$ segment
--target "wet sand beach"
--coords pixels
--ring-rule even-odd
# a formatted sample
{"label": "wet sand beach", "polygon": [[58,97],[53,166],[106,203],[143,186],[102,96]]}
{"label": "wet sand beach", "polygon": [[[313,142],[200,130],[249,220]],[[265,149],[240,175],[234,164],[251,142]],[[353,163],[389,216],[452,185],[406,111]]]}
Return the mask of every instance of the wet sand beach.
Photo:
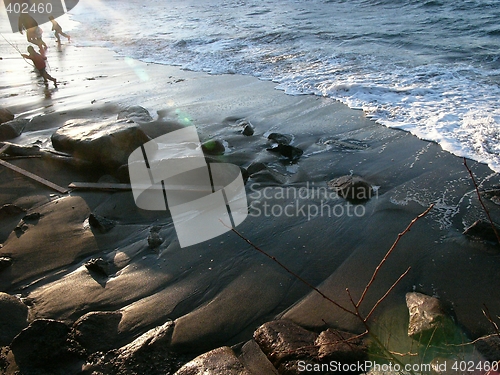
{"label": "wet sand beach", "polygon": [[[350,302],[345,288],[358,299],[373,272],[396,238],[414,218],[434,203],[434,208],[403,237],[375,280],[360,309],[366,315],[403,272],[410,270],[378,307],[373,324],[405,306],[405,293],[415,291],[440,298],[453,313],[458,328],[471,339],[491,333],[493,328],[482,312],[485,304],[495,317],[500,311],[500,282],[498,245],[462,235],[466,228],[485,215],[462,159],[443,151],[437,144],[423,141],[403,131],[385,128],[366,118],[362,113],[329,99],[313,96],[291,96],[274,89],[275,84],[240,75],[210,75],[129,59],[100,48],[63,44],[59,50],[52,44],[47,53],[51,74],[59,80],[58,88],[46,87],[24,60],[6,59],[0,61],[0,104],[20,119],[30,119],[21,136],[7,141],[20,146],[35,146],[46,152],[39,158],[15,157],[7,161],[65,188],[73,182],[100,182],[127,183],[122,170],[108,170],[92,162],[99,155],[79,155],[79,161],[52,153],[51,135],[60,127],[78,122],[116,122],[119,112],[131,106],[142,106],[152,115],[152,121],[136,120],[143,132],[153,140],[179,126],[195,125],[201,141],[218,140],[225,148],[223,155],[205,155],[212,161],[236,164],[249,173],[245,184],[250,214],[236,230],[334,300],[348,307]],[[358,320],[338,309],[232,232],[187,248],[180,247],[169,212],[142,210],[136,207],[131,190],[115,191],[70,189],[62,194],[0,165],[0,257],[10,258],[11,264],[0,272],[0,291],[21,298],[28,309],[27,323],[39,319],[54,319],[70,325],[89,312],[120,312],[111,347],[120,347],[152,328],[174,321],[170,348],[193,356],[224,345],[234,345],[251,340],[254,330],[265,322],[283,317],[315,332],[331,327],[359,333],[365,329]],[[330,192],[327,183],[335,178],[352,175],[361,177],[375,189],[369,200],[354,203]],[[270,133],[284,134],[303,153],[296,161],[268,150]],[[484,164],[467,161],[482,189],[499,188],[499,176]],[[103,231],[88,223],[91,214],[112,222],[111,228]],[[105,265],[104,275],[88,269],[88,261],[101,258]],[[492,200],[484,199],[495,221],[500,222],[500,209]],[[1,56],[14,57],[16,52],[4,41],[0,41]],[[148,241],[153,231],[159,235],[161,245],[153,247]],[[252,136],[242,135],[243,125],[250,123],[255,130]]]}

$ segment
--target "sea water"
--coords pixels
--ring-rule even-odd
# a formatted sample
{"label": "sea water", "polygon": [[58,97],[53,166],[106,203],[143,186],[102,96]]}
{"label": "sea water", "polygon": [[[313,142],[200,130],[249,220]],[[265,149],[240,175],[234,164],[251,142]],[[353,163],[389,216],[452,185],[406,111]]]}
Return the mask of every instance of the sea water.
{"label": "sea water", "polygon": [[334,98],[353,108],[361,109],[371,118],[383,125],[406,130],[423,139],[437,142],[446,150],[488,164],[495,172],[500,172],[500,21],[500,2],[496,0],[278,0],[271,1],[250,0],[85,0],[72,10],[70,18],[79,23],[72,33],[77,44],[106,46],[123,55],[149,62],[177,65],[187,69],[215,74],[244,74],[275,82],[278,88],[292,95],[310,94]]}

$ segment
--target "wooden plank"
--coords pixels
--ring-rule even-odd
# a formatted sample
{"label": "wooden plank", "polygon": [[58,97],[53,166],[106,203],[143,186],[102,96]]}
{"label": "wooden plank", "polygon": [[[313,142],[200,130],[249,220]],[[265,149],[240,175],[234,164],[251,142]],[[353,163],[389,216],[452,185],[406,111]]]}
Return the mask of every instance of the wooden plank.
{"label": "wooden plank", "polygon": [[60,193],[65,194],[69,191],[67,190],[69,189],[61,187],[45,179],[25,170],[12,164],[0,159],[0,165],[2,165],[12,170],[38,182]]}
{"label": "wooden plank", "polygon": [[98,183],[78,182],[73,182],[67,186],[71,189],[86,190],[113,190],[117,191],[124,190],[130,190],[132,189],[130,184],[114,183]]}
{"label": "wooden plank", "polygon": [[[78,182],[73,182],[67,186],[68,188],[78,190],[104,190],[115,191],[132,190],[132,186],[130,184],[114,183],[100,183]],[[165,185],[165,191],[189,191],[211,193],[212,191],[210,186],[205,187],[195,186],[175,186]],[[137,186],[143,188],[163,190],[163,188],[159,185],[149,186],[151,185],[146,185],[142,186]],[[218,190],[224,187],[216,187]]]}

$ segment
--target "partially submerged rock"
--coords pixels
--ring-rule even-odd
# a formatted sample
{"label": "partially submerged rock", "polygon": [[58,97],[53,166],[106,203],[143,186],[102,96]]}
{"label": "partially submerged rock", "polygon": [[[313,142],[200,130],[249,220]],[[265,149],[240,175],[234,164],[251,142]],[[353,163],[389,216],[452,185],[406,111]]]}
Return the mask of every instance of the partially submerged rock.
{"label": "partially submerged rock", "polygon": [[0,124],[0,141],[3,141],[13,139],[21,135],[26,126],[30,121],[27,119],[13,119],[15,120],[8,121]]}
{"label": "partially submerged rock", "polygon": [[54,133],[51,138],[54,148],[59,151],[70,153],[76,158],[90,161],[101,167],[110,170],[114,170],[123,165],[128,163],[128,158],[133,151],[151,139],[144,132],[138,124],[123,119],[118,121],[110,120],[96,123],[92,120],[77,120],[69,122]]}
{"label": "partially submerged rock", "polygon": [[451,318],[447,314],[439,299],[415,292],[406,294],[406,302],[409,312],[408,336],[423,343],[429,342],[431,340],[438,341],[453,331]]}
{"label": "partially submerged rock", "polygon": [[361,177],[357,176],[347,175],[345,176],[339,177],[332,180],[327,183],[329,188],[336,191],[338,195],[349,201],[354,202],[361,202],[369,200],[373,195],[373,189],[370,183],[366,181]]}
{"label": "partially submerged rock", "polygon": [[477,220],[463,232],[463,234],[472,237],[476,239],[481,240],[492,242],[498,244],[498,238],[500,235],[500,228],[494,224],[493,227],[491,223],[483,220]]}
{"label": "partially submerged rock", "polygon": [[247,370],[246,370],[231,348],[226,346],[212,350],[197,357],[180,368],[174,375],[253,375]]}
{"label": "partially submerged rock", "polygon": [[281,144],[278,144],[274,147],[268,148],[267,150],[272,152],[276,152],[292,161],[297,161],[303,154],[303,150],[294,146]]}
{"label": "partially submerged rock", "polygon": [[217,139],[213,139],[207,141],[203,143],[201,147],[204,154],[211,155],[223,155],[225,151],[225,147],[222,141]]}
{"label": "partially submerged rock", "polygon": [[254,127],[249,123],[248,123],[243,127],[242,134],[246,136],[250,136],[254,135],[255,131]]}
{"label": "partially submerged rock", "polygon": [[289,145],[293,139],[292,136],[279,133],[270,133],[268,136],[268,140],[274,143],[280,144],[283,145]]}
{"label": "partially submerged rock", "polygon": [[28,314],[28,307],[18,298],[5,293],[0,292],[0,346],[9,345],[15,336],[28,326],[27,318]]}

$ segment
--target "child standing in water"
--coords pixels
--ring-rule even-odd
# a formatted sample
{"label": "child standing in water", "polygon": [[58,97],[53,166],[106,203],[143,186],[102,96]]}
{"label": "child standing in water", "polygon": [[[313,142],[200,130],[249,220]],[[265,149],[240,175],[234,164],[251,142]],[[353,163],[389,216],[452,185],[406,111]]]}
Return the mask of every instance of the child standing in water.
{"label": "child standing in water", "polygon": [[62,28],[54,18],[53,16],[49,16],[48,18],[52,23],[52,31],[54,31],[54,34],[57,40],[57,43],[60,44],[60,35],[61,35],[67,38],[69,43],[70,39],[70,36],[62,31]]}
{"label": "child standing in water", "polygon": [[48,59],[44,56],[35,52],[34,48],[32,46],[28,46],[27,49],[30,55],[22,54],[24,58],[32,60],[36,69],[38,69],[43,78],[45,83],[47,84],[47,80],[50,80],[54,82],[54,86],[57,87],[57,80],[51,76],[46,72],[46,64],[45,60]]}

